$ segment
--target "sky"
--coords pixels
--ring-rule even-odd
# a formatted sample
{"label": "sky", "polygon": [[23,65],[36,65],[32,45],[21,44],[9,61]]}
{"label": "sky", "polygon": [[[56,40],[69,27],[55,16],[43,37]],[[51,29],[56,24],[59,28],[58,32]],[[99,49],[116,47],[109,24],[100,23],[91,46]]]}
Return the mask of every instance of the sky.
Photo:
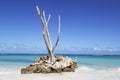
{"label": "sky", "polygon": [[47,52],[45,44],[43,40],[42,33],[42,26],[38,15],[35,7],[37,4],[40,8],[40,9],[45,11],[46,15],[47,18],[49,14],[51,14],[51,18],[49,24],[49,30],[51,37],[53,45],[54,44],[57,37],[58,23],[58,15],[62,16],[61,17],[61,33],[60,40],[55,53],[68,53],[89,54],[119,54],[120,56],[120,35],[119,37],[120,31],[120,0],[0,0],[0,53],[45,53]]}

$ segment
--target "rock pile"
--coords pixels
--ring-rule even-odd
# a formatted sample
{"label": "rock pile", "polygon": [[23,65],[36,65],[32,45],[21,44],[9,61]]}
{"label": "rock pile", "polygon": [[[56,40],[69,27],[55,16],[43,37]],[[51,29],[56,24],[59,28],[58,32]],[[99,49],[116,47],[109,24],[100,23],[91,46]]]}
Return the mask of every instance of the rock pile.
{"label": "rock pile", "polygon": [[21,74],[25,74],[36,73],[53,73],[68,72],[75,71],[75,68],[77,68],[77,62],[68,57],[59,56],[55,56],[56,60],[53,62],[49,62],[49,57],[48,56],[44,56],[44,57],[37,58],[34,63],[29,65],[28,67],[24,68],[21,69]]}

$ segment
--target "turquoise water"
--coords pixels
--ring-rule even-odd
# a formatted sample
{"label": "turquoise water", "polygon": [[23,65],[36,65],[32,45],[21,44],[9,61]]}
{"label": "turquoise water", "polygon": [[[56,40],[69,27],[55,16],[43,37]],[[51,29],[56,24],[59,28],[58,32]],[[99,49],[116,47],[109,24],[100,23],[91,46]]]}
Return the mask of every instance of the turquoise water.
{"label": "turquoise water", "polygon": [[[80,66],[85,66],[94,68],[98,69],[97,68],[99,69],[106,68],[120,68],[120,56],[87,56],[86,54],[86,56],[75,54],[65,54],[62,56],[67,56],[72,58],[73,59],[77,61]],[[34,63],[35,58],[42,56],[46,56],[43,54],[10,54],[12,55],[8,54],[10,55],[6,54],[1,54],[0,57],[0,67],[9,68],[19,68],[24,67],[32,63]]]}

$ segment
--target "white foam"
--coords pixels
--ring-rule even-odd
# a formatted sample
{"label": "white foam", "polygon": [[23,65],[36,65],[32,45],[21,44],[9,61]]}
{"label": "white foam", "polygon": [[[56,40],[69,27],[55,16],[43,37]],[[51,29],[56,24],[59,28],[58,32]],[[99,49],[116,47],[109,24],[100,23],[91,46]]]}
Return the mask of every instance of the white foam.
{"label": "white foam", "polygon": [[77,70],[75,71],[79,71],[83,70],[87,71],[91,71],[96,70],[90,67],[84,66],[79,66]]}
{"label": "white foam", "polygon": [[120,68],[117,69],[120,71]]}
{"label": "white foam", "polygon": [[81,66],[83,67],[80,67],[80,69],[85,70],[93,70],[93,69],[85,66]]}

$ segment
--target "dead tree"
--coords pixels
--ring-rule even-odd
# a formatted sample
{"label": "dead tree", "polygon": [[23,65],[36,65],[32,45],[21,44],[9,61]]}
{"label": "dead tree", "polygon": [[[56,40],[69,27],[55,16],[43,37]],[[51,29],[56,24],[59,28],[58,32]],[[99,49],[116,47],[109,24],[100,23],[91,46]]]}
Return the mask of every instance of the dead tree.
{"label": "dead tree", "polygon": [[46,17],[46,16],[44,11],[40,10],[38,6],[36,6],[36,9],[40,18],[42,25],[43,29],[42,33],[44,40],[44,41],[46,45],[47,51],[48,49],[49,58],[50,62],[54,61],[55,59],[54,53],[53,55],[55,49],[58,44],[60,36],[60,16],[58,16],[58,34],[57,39],[54,46],[53,46],[51,41],[50,36],[48,29],[48,24],[51,17],[50,13],[47,20]]}

